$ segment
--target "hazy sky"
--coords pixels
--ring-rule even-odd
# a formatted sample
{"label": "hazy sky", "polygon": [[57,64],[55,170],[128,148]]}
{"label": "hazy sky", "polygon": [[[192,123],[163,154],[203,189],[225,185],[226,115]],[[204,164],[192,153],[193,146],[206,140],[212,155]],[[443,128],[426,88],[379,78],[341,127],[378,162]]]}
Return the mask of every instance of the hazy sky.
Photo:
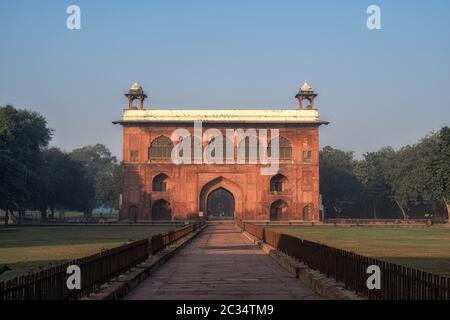
{"label": "hazy sky", "polygon": [[[331,122],[330,126],[321,128],[321,144],[355,151],[358,155],[388,145],[395,147],[413,143],[431,131],[450,124],[450,1],[391,1],[361,0],[349,1],[264,1],[260,0],[220,1],[103,1],[99,0],[11,1],[0,0],[0,104],[11,103],[18,107],[32,109],[44,115],[55,132],[52,144],[67,150],[88,144],[105,143],[115,154],[121,155],[121,127],[112,125],[110,121],[119,119],[127,101],[123,95],[134,81],[141,83],[149,97],[146,108],[296,108],[295,93],[306,78],[319,93],[317,104],[322,118]],[[366,26],[367,8],[372,3],[381,7],[382,30],[369,31]],[[81,7],[81,30],[69,31],[66,27],[66,9],[71,3]]]}

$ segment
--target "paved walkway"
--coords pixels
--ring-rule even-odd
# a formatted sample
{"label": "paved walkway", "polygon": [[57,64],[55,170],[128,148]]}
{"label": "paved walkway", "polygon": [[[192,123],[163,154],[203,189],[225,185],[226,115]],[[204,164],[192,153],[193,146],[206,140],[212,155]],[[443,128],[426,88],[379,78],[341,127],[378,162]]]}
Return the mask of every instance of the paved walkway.
{"label": "paved walkway", "polygon": [[174,256],[164,265],[124,298],[126,299],[143,300],[169,299],[174,300],[195,299],[247,299],[252,300],[271,299],[321,299],[310,289],[249,241],[234,224],[218,224],[209,226],[195,239]]}

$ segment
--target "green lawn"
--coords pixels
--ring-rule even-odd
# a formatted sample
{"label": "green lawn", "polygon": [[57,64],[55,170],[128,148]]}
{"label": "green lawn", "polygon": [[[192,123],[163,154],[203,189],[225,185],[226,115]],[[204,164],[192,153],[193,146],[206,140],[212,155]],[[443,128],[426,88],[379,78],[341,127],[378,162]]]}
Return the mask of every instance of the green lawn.
{"label": "green lawn", "polygon": [[272,227],[277,231],[295,236],[304,239],[325,244],[334,247],[387,261],[422,270],[450,277],[450,228],[385,228],[363,227],[331,227],[326,226],[304,227],[293,226],[291,227]]}
{"label": "green lawn", "polygon": [[119,246],[125,243],[145,238],[163,232],[176,228],[173,226],[65,226],[63,227],[24,227],[20,228],[14,227],[4,228],[0,228],[0,265],[7,265],[13,270],[0,275],[0,281],[9,278],[26,273],[29,271],[36,271],[41,267],[45,267],[52,263],[56,263],[97,253],[104,248],[106,249]]}

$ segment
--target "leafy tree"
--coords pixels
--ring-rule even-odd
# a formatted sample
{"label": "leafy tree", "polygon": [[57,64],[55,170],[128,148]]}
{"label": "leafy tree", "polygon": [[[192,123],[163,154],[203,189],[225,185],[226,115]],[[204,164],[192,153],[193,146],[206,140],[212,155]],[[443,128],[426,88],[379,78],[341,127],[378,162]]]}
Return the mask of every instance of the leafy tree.
{"label": "leafy tree", "polygon": [[119,209],[119,198],[122,191],[122,168],[120,165],[113,163],[111,167],[106,170],[97,176],[96,183],[97,204],[98,204],[106,208],[115,209]]}
{"label": "leafy tree", "polygon": [[[6,213],[15,209],[23,212],[29,202],[32,195],[30,185],[35,180],[38,169],[41,163],[41,159],[40,155],[41,151],[48,143],[51,137],[52,132],[47,126],[46,119],[36,112],[15,109],[13,106],[8,105],[0,108],[0,167],[2,171],[2,179],[0,179],[0,206],[4,209]],[[5,216],[5,224],[8,224],[8,213]]]}
{"label": "leafy tree", "polygon": [[324,204],[325,212],[333,212],[335,216],[340,216],[345,209],[356,205],[359,201],[362,190],[361,185],[356,178],[353,172],[353,167],[354,161],[352,152],[346,152],[327,146],[320,153],[320,189]]}
{"label": "leafy tree", "polygon": [[364,159],[356,163],[355,169],[355,173],[358,179],[363,186],[366,200],[371,204],[374,219],[378,217],[377,209],[385,207],[388,203],[392,196],[392,191],[384,175],[385,168],[387,163],[394,153],[394,149],[386,147],[377,152],[372,152],[364,154]]}
{"label": "leafy tree", "polygon": [[437,151],[436,156],[430,166],[432,174],[431,182],[432,198],[435,200],[444,204],[447,210],[447,218],[450,218],[450,128],[444,126],[439,133],[438,138],[439,136]]}
{"label": "leafy tree", "polygon": [[411,146],[405,146],[395,153],[389,160],[384,168],[384,172],[386,179],[391,187],[393,199],[400,209],[405,217],[407,216],[406,211],[413,205],[426,201],[433,200],[433,193],[431,185],[432,184],[434,163],[438,154],[438,134],[433,134],[426,137],[416,144]]}
{"label": "leafy tree", "polygon": [[72,159],[76,160],[83,164],[87,175],[95,186],[95,191],[93,199],[89,200],[90,208],[86,208],[85,212],[86,216],[90,216],[93,209],[100,206],[114,208],[118,208],[118,199],[121,192],[121,171],[116,159],[111,153],[106,146],[100,144],[92,146],[88,146],[78,149],[72,151],[71,155]]}
{"label": "leafy tree", "polygon": [[86,178],[86,174],[82,164],[74,160],[67,154],[56,148],[51,148],[43,151],[42,156],[43,160],[39,173],[39,178],[36,184],[34,201],[35,206],[41,213],[42,220],[47,220],[47,209],[50,209],[53,218],[55,209],[64,209],[82,211],[86,209],[86,204],[94,193],[94,187],[90,180]]}
{"label": "leafy tree", "polygon": [[392,191],[391,195],[393,200],[402,212],[403,218],[407,219],[407,211],[411,203],[417,199],[417,190],[413,184],[413,178],[411,178],[410,173],[413,169],[415,164],[415,160],[412,156],[414,152],[409,146],[402,149],[390,157],[390,161],[387,162],[384,168],[384,176]]}

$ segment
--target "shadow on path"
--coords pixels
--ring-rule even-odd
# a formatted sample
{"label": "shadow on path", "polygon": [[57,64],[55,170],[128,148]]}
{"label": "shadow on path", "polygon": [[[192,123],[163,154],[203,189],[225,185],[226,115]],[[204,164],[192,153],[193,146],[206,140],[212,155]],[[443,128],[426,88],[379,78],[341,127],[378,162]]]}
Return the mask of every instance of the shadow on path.
{"label": "shadow on path", "polygon": [[144,300],[167,299],[175,300],[188,299],[219,299],[274,300],[287,299],[291,300],[310,299],[321,299],[312,290],[279,265],[270,257],[244,237],[238,228],[231,224],[217,224],[210,226],[188,245],[181,250],[151,276],[127,295],[124,299],[135,300]]}

